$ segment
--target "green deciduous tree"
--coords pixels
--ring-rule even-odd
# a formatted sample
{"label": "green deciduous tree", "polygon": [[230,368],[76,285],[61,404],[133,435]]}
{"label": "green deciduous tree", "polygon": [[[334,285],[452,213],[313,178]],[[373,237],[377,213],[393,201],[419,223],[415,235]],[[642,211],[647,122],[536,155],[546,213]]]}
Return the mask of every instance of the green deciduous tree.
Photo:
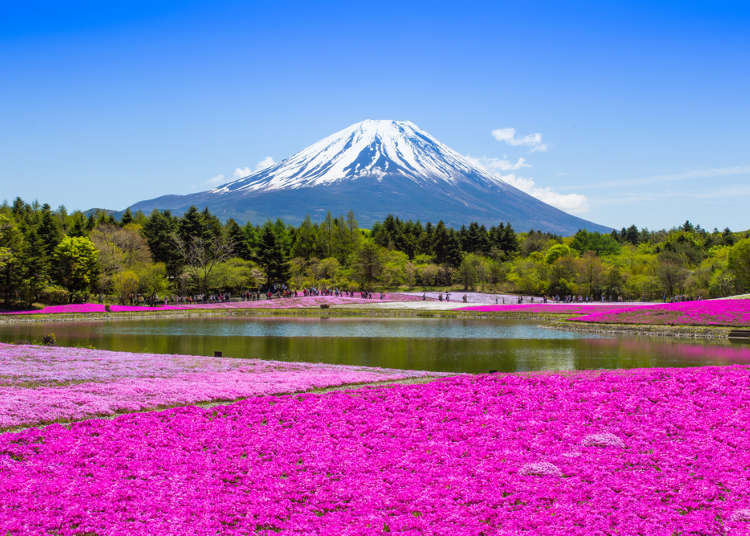
{"label": "green deciduous tree", "polygon": [[750,291],[750,237],[739,241],[730,248],[728,259],[728,268],[734,277],[736,285],[740,292],[745,292]]}
{"label": "green deciduous tree", "polygon": [[87,237],[77,237],[65,236],[53,250],[53,270],[56,281],[72,292],[83,293],[89,292],[95,282],[99,271],[98,252],[92,241]]}

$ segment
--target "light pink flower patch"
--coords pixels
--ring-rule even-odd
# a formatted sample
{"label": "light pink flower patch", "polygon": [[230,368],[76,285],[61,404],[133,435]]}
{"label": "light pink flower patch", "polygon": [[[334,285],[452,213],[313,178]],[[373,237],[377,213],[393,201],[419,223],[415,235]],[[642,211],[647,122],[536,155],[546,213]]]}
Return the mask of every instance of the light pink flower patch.
{"label": "light pink flower patch", "polygon": [[593,447],[610,447],[625,448],[624,442],[617,436],[613,434],[605,432],[603,433],[592,434],[585,437],[582,441],[582,446]]}
{"label": "light pink flower patch", "polygon": [[554,464],[547,462],[536,462],[525,464],[519,471],[519,475],[546,476],[551,476],[558,477],[562,476],[560,469]]}
{"label": "light pink flower patch", "polygon": [[59,420],[78,420],[90,417],[162,407],[220,400],[234,400],[250,396],[296,392],[341,385],[377,382],[425,376],[442,376],[446,374],[315,363],[298,363],[182,355],[142,354],[73,348],[0,344],[0,429]]}

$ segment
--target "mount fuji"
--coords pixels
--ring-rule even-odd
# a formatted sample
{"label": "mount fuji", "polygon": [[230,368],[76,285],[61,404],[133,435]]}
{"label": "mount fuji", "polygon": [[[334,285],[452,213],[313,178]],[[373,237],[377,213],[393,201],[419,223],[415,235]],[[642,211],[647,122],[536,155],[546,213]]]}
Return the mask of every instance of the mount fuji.
{"label": "mount fuji", "polygon": [[297,224],[309,214],[314,221],[321,221],[328,211],[336,215],[353,210],[362,226],[367,227],[391,214],[402,218],[458,226],[474,221],[487,225],[509,222],[519,231],[534,229],[570,236],[580,229],[608,232],[608,228],[566,213],[523,192],[442,143],[409,121],[367,120],[350,126],[323,139],[282,161],[207,191],[185,195],[169,195],[137,203],[130,207],[131,211],[161,209],[181,213],[191,206],[208,209],[222,219],[233,218],[239,222],[252,221],[257,224],[269,219],[280,218],[288,223]]}

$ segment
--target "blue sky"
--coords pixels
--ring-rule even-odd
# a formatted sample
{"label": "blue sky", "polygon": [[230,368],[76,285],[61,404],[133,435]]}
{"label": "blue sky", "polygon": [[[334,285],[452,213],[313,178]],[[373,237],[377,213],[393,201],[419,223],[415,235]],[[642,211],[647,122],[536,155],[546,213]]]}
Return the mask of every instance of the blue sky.
{"label": "blue sky", "polygon": [[600,224],[668,227],[689,219],[708,228],[750,229],[750,4],[745,2],[513,3],[405,2],[130,2],[109,4],[100,2],[0,3],[0,199],[22,198],[83,209],[98,207],[121,209],[136,201],[164,194],[203,191],[216,175],[231,176],[236,168],[252,168],[268,157],[279,160],[333,132],[365,118],[411,120],[457,151],[482,160],[522,188]]}

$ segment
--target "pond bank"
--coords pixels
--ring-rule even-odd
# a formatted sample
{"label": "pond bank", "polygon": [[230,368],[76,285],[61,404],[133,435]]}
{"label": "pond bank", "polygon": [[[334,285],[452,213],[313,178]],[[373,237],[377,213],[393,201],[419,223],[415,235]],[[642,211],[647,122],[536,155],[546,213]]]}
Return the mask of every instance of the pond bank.
{"label": "pond bank", "polygon": [[729,340],[729,334],[737,328],[721,326],[694,326],[656,325],[620,324],[587,323],[556,319],[552,320],[547,319],[550,327],[583,333],[589,333],[601,335],[620,335],[681,338],[715,340]]}

